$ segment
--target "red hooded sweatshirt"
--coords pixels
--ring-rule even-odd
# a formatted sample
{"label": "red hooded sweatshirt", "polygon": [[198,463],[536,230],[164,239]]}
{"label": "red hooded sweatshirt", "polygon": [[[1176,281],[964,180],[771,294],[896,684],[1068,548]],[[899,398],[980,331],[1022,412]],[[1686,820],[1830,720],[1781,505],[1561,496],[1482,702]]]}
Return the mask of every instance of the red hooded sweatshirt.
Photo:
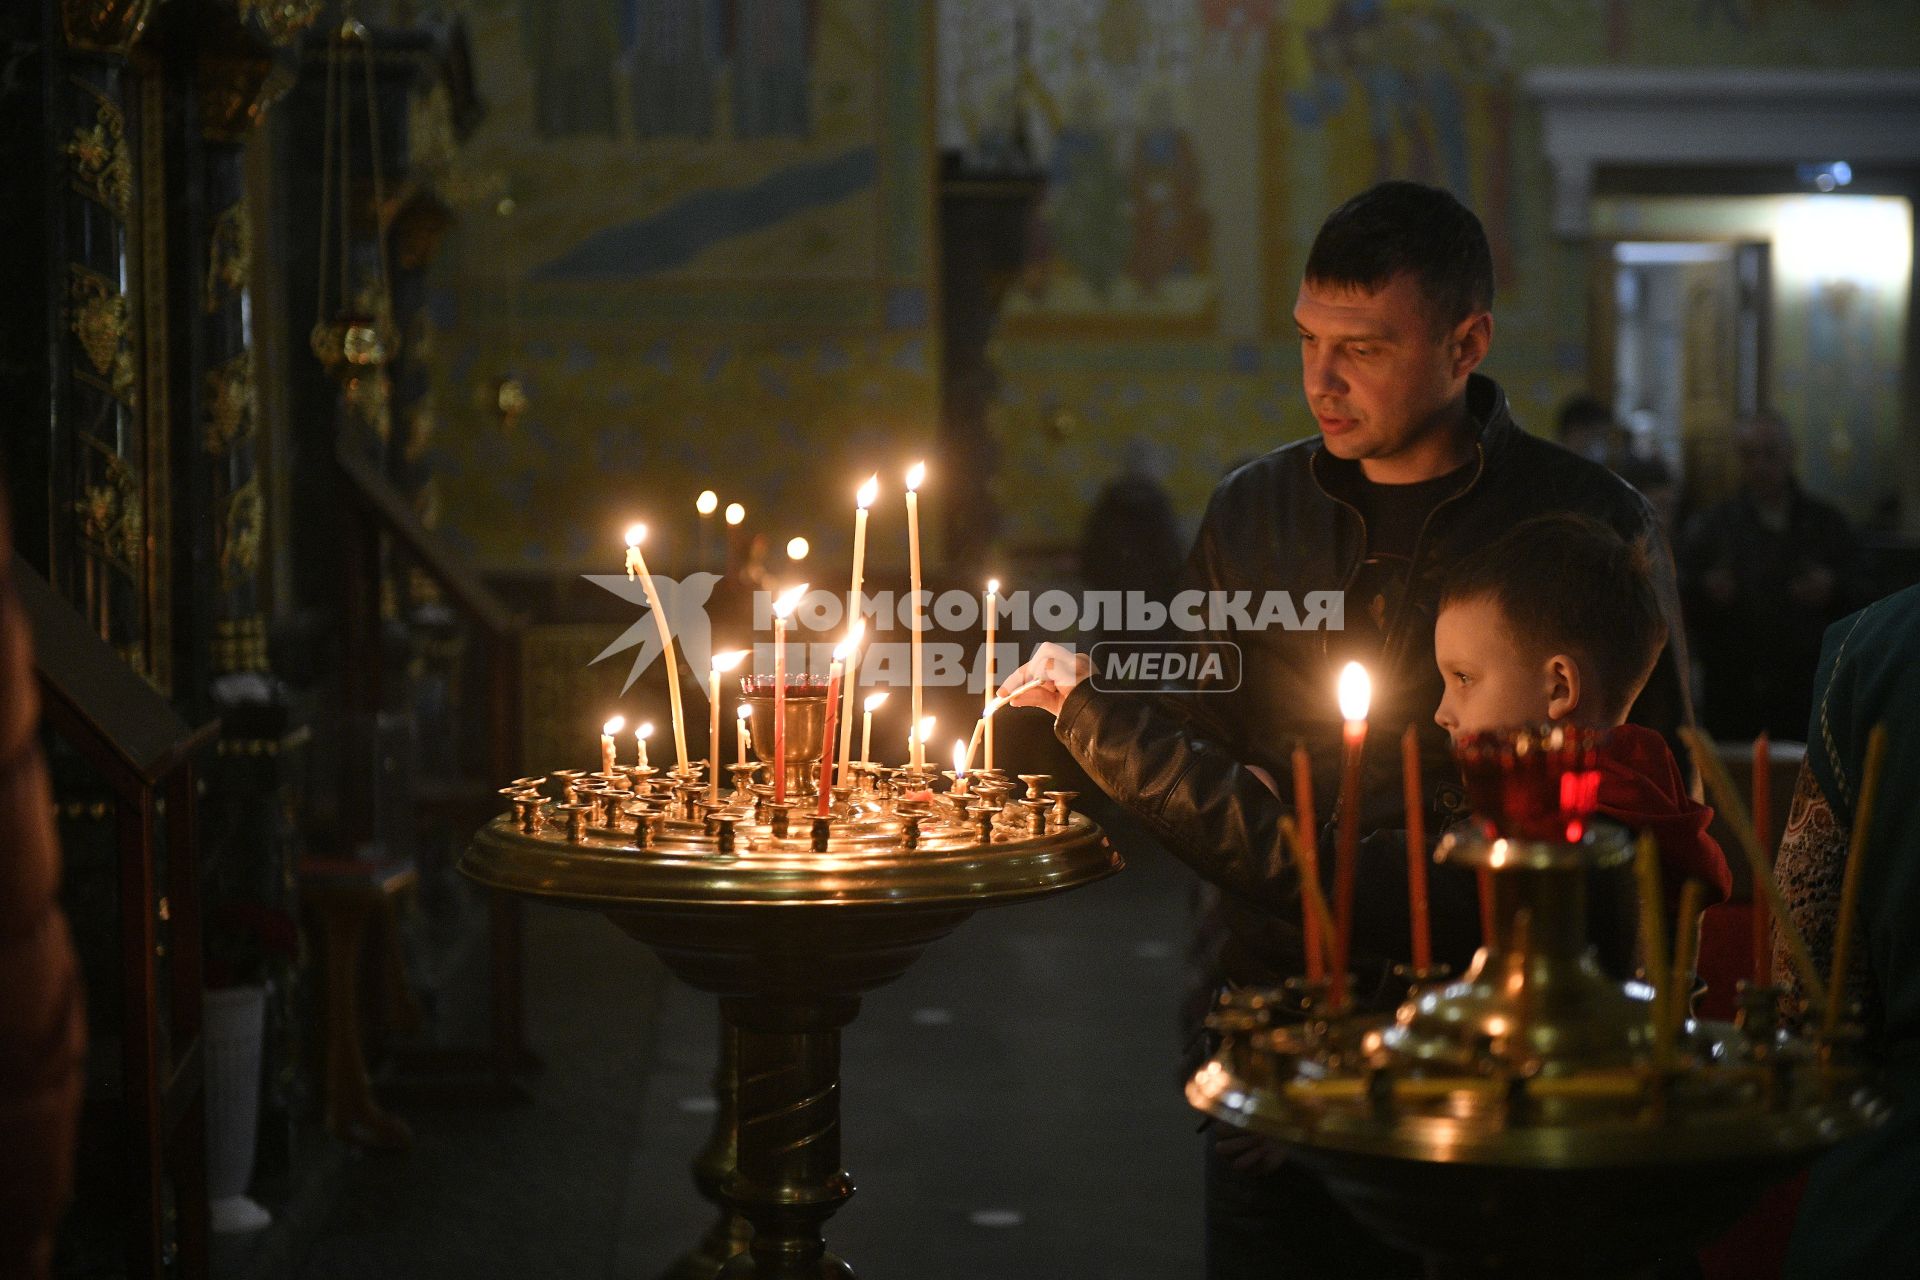
{"label": "red hooded sweatshirt", "polygon": [[1686,879],[1698,880],[1704,888],[1703,906],[1727,901],[1732,891],[1732,875],[1721,847],[1707,832],[1714,810],[1691,798],[1673,754],[1661,734],[1639,725],[1626,724],[1613,728],[1602,740],[1599,752],[1601,774],[1598,810],[1636,833],[1652,833],[1660,850],[1664,899],[1670,918]]}

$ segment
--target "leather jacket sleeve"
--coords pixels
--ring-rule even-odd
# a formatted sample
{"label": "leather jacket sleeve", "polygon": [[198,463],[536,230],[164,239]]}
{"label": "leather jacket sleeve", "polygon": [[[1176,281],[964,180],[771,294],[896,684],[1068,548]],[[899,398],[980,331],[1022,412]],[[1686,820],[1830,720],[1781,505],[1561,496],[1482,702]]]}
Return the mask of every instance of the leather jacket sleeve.
{"label": "leather jacket sleeve", "polygon": [[[1095,690],[1083,682],[1067,696],[1055,732],[1099,787],[1141,821],[1183,863],[1239,901],[1273,914],[1297,938],[1301,916],[1300,870],[1280,834],[1280,819],[1291,810],[1256,775],[1150,698]],[[1357,968],[1383,969],[1388,962],[1407,958],[1410,948],[1405,836],[1401,830],[1381,830],[1362,840],[1356,860],[1352,951]],[[1459,968],[1477,946],[1477,887],[1474,877],[1440,865],[1430,870],[1429,885],[1436,957]],[[1333,827],[1318,832],[1320,877],[1331,901],[1335,865]]]}

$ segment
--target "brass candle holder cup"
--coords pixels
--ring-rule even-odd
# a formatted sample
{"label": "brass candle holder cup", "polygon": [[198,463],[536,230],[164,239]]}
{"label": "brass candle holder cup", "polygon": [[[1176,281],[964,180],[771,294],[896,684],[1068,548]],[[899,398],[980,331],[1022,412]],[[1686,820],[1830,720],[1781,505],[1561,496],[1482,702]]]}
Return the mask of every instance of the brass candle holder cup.
{"label": "brass candle holder cup", "polygon": [[[823,754],[828,684],[825,678],[790,674],[786,681],[785,714],[786,795],[791,800],[817,795],[818,768]],[[771,771],[774,765],[775,721],[775,685],[772,676],[746,676],[740,682],[743,699],[751,709],[749,724],[754,755]]]}

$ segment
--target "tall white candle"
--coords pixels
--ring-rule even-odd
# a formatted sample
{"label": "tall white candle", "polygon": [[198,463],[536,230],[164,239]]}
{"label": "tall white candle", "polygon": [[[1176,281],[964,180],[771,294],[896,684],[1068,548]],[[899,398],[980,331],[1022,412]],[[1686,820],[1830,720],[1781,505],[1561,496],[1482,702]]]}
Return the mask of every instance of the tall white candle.
{"label": "tall white candle", "polygon": [[[857,491],[851,579],[847,615],[850,626],[861,619],[860,598],[863,585],[865,543],[869,508],[878,496],[878,474],[869,477]],[[856,649],[847,659],[839,744],[839,774],[844,778],[849,768],[854,700],[857,687],[860,652]]]}
{"label": "tall white candle", "polygon": [[710,682],[710,707],[709,800],[717,805],[719,797],[719,781],[718,764],[720,757],[719,739],[721,718],[719,701],[722,675],[736,668],[747,655],[747,651],[741,650],[715,654],[711,659]]}
{"label": "tall white candle", "polygon": [[645,524],[635,524],[627,530],[627,569],[630,580],[638,572],[650,608],[654,615],[662,642],[663,657],[667,666],[672,723],[678,768],[686,770],[688,763],[677,658],[670,625],[660,601],[653,579],[647,569],[640,547],[648,532]]}
{"label": "tall white candle", "polygon": [[865,699],[864,706],[861,757],[863,764],[872,765],[871,742],[874,711],[886,702],[889,695],[885,690],[874,693]]}
{"label": "tall white candle", "polygon": [[751,706],[743,702],[737,708],[736,732],[737,756],[737,763],[743,765],[749,764],[748,753],[750,735],[749,722],[751,715]]}
{"label": "tall white candle", "polygon": [[994,767],[994,748],[993,725],[989,707],[996,692],[994,658],[994,648],[996,629],[996,599],[999,585],[997,579],[990,579],[985,594],[985,659],[983,689],[983,768],[990,772]]}
{"label": "tall white candle", "polygon": [[[905,484],[909,542],[910,593],[911,606],[910,661],[911,707],[910,723],[917,726],[922,722],[923,691],[922,680],[922,637],[921,566],[917,510],[917,489],[925,475],[925,463],[916,463],[906,472]],[[914,772],[924,772],[924,739],[915,734],[911,743],[910,764]]]}

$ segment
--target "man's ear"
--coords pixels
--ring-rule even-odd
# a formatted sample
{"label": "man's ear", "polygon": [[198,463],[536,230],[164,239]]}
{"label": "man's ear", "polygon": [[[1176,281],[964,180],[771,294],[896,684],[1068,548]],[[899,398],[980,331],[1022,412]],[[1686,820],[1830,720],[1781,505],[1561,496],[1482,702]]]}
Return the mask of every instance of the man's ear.
{"label": "man's ear", "polygon": [[1462,378],[1471,373],[1481,364],[1489,353],[1493,327],[1492,312],[1480,312],[1458,325],[1451,336],[1452,352],[1452,377]]}
{"label": "man's ear", "polygon": [[1555,654],[1545,662],[1542,672],[1548,699],[1547,715],[1551,721],[1568,720],[1581,707],[1582,685],[1582,674],[1577,660],[1569,654]]}

